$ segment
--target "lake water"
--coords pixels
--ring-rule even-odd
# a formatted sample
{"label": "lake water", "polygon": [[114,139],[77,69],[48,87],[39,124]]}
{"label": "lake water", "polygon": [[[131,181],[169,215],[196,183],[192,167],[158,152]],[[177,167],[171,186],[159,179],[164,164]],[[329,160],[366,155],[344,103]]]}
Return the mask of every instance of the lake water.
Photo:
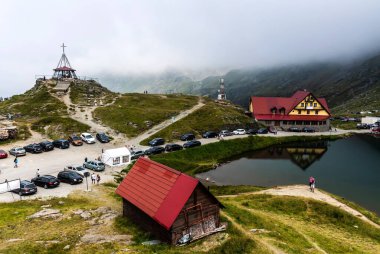
{"label": "lake water", "polygon": [[308,184],[308,176],[314,176],[316,180],[316,187],[338,195],[355,202],[366,208],[375,212],[380,216],[380,139],[369,135],[356,135],[349,138],[332,141],[327,141],[304,143],[297,143],[274,147],[245,154],[214,170],[197,175],[202,178],[209,178],[221,185],[245,185],[268,186],[299,184]]}

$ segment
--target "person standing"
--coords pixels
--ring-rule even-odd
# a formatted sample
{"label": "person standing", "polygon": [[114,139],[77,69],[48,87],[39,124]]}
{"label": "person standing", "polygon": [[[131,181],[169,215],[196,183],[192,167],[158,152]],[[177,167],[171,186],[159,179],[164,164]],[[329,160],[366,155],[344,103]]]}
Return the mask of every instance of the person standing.
{"label": "person standing", "polygon": [[85,157],[84,162],[87,162],[88,161],[87,157]]}
{"label": "person standing", "polygon": [[92,172],[91,177],[92,184],[95,184],[96,178],[96,176],[94,172],[93,174]]}
{"label": "person standing", "polygon": [[99,184],[100,180],[100,175],[98,173],[96,179],[97,180],[97,184]]}
{"label": "person standing", "polygon": [[310,176],[309,179],[309,184],[311,192],[314,192],[315,188],[315,178],[312,176]]}
{"label": "person standing", "polygon": [[37,169],[36,173],[36,177],[40,177],[39,169]]}
{"label": "person standing", "polygon": [[17,154],[14,160],[14,168],[18,168],[18,161],[19,163],[18,159]]}

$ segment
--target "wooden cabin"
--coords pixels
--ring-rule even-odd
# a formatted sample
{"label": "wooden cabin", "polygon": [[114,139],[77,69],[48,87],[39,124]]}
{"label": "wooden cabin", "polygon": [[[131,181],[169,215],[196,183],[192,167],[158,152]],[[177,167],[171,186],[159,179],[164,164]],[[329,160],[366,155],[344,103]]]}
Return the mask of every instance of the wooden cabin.
{"label": "wooden cabin", "polygon": [[123,198],[123,215],[131,219],[144,229],[155,235],[159,240],[175,245],[185,234],[190,234],[194,240],[217,231],[220,226],[220,217],[219,212],[223,205],[196,179],[178,171],[149,159],[140,157],[117,188],[116,193]]}

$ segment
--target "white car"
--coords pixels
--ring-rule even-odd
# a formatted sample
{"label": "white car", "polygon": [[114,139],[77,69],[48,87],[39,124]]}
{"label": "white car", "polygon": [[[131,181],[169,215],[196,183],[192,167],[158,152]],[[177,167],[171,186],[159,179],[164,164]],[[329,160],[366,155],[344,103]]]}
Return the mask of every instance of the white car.
{"label": "white car", "polygon": [[95,140],[94,136],[93,136],[89,133],[82,133],[80,136],[83,141],[88,144],[92,144],[95,143]]}
{"label": "white car", "polygon": [[243,129],[236,129],[238,130],[234,130],[233,133],[235,135],[242,135],[246,134],[246,131]]}
{"label": "white car", "polygon": [[87,169],[80,165],[69,165],[64,168],[64,171],[74,171],[76,172],[83,177],[85,172],[90,172]]}

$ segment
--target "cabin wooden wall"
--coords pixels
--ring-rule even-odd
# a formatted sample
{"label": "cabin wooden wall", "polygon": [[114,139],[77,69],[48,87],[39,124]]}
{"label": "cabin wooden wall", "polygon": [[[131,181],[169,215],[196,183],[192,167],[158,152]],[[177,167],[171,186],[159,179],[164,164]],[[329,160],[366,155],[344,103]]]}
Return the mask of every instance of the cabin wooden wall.
{"label": "cabin wooden wall", "polygon": [[202,223],[202,218],[205,219],[209,218],[212,216],[214,217],[211,219],[215,221],[215,227],[220,227],[220,219],[219,215],[220,209],[219,204],[213,196],[208,192],[204,186],[199,183],[186,203],[181,212],[173,224],[171,229],[172,235],[172,243],[175,244],[182,236],[184,232],[190,227],[196,225]]}
{"label": "cabin wooden wall", "polygon": [[133,221],[140,227],[144,230],[151,233],[152,234],[156,237],[163,242],[172,243],[171,235],[170,231],[167,230],[149,216],[146,214],[141,210],[128,201],[124,199],[123,200],[123,216],[127,217]]}

